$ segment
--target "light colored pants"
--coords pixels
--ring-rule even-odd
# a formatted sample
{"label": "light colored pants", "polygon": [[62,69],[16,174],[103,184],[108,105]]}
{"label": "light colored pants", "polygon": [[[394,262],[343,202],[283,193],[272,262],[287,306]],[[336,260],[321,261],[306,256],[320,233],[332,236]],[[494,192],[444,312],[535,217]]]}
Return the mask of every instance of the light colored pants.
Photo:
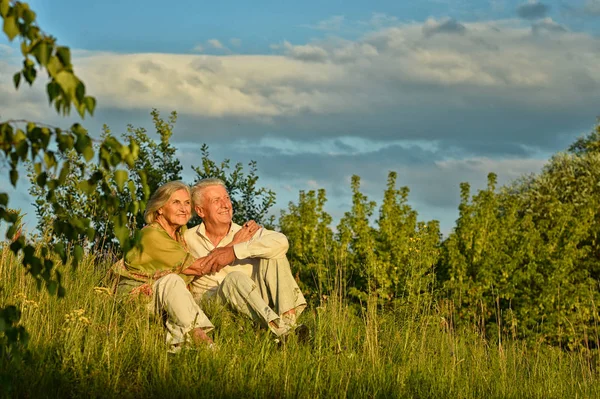
{"label": "light colored pants", "polygon": [[207,332],[213,329],[213,325],[194,300],[192,295],[188,290],[184,281],[178,274],[169,274],[158,279],[153,285],[152,301],[148,304],[148,310],[159,314],[166,313],[166,321],[165,325],[167,330],[166,338],[167,344],[173,345],[177,345],[185,342],[187,333],[193,329],[200,328]]}
{"label": "light colored pants", "polygon": [[[220,285],[217,294],[219,300],[230,305],[236,310],[268,328],[269,322],[274,321],[279,324],[280,316],[295,308],[297,318],[306,306],[306,301],[293,277],[287,258],[278,259],[262,259],[258,265],[253,268],[252,277],[240,271],[235,271],[228,274]],[[295,317],[290,323],[295,324]]]}

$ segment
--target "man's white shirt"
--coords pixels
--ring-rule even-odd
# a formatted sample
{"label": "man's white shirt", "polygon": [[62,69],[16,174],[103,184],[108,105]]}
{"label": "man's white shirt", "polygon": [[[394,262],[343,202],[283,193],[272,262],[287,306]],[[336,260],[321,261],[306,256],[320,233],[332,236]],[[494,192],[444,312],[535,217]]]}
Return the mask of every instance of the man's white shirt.
{"label": "man's white shirt", "polygon": [[[233,271],[242,271],[251,278],[254,266],[257,266],[261,259],[275,259],[285,257],[289,246],[288,241],[284,234],[261,227],[250,240],[233,246],[236,259],[231,265],[226,266],[217,273],[194,279],[192,283],[192,291],[195,296],[201,296],[206,293],[213,294],[226,276]],[[243,228],[232,222],[229,232],[215,247],[207,236],[204,223],[187,230],[184,235],[185,240],[192,255],[197,258],[207,256],[213,249],[226,246],[232,242],[235,234]]]}

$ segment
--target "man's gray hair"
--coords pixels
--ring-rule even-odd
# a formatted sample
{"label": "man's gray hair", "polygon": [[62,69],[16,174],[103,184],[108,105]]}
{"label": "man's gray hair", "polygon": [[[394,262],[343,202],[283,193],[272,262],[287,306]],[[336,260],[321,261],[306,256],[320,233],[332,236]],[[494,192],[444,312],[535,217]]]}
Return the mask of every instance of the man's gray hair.
{"label": "man's gray hair", "polygon": [[176,192],[182,189],[186,190],[191,197],[190,189],[188,185],[180,181],[171,181],[160,186],[152,195],[147,204],[144,214],[144,219],[147,224],[153,223],[156,219],[158,215],[158,210],[167,203],[171,196]]}
{"label": "man's gray hair", "polygon": [[218,185],[223,186],[226,190],[227,188],[222,179],[216,178],[205,178],[200,180],[192,187],[191,192],[192,202],[194,207],[201,206],[203,199],[203,192],[205,188]]}

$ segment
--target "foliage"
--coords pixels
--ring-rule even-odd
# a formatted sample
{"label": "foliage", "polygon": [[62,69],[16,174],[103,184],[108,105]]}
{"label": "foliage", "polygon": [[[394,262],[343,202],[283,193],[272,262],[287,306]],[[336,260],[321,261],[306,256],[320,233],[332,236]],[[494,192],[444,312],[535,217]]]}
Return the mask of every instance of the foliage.
{"label": "foliage", "polygon": [[351,180],[352,198],[352,207],[340,221],[335,235],[329,226],[332,219],[324,210],[326,195],[325,190],[319,190],[316,196],[314,191],[300,192],[298,204],[290,203],[287,211],[282,212],[279,222],[282,230],[290,242],[288,254],[292,267],[296,272],[307,297],[313,301],[322,303],[324,292],[336,290],[343,294],[347,293],[355,300],[365,303],[374,295],[380,305],[409,305],[431,297],[435,278],[434,267],[438,261],[439,243],[439,226],[437,221],[423,222],[417,221],[417,213],[407,203],[409,191],[407,187],[396,188],[397,173],[389,172],[387,186],[377,222],[378,228],[373,227],[371,221],[376,205],[360,192],[360,178],[354,175]]}
{"label": "foliage", "polygon": [[338,252],[332,231],[329,226],[333,218],[323,209],[326,202],[326,193],[325,189],[319,189],[317,194],[314,190],[299,192],[298,205],[290,201],[287,211],[282,211],[279,220],[281,232],[286,235],[290,244],[287,255],[294,272],[305,295],[314,302],[320,303],[324,299],[324,295],[338,287],[342,277],[336,274],[335,260],[333,254]]}
{"label": "foliage", "polygon": [[[110,171],[103,170],[94,165],[90,165],[82,156],[73,151],[65,155],[64,166],[70,169],[63,185],[57,189],[52,202],[47,199],[45,190],[34,184],[38,177],[34,171],[30,171],[31,188],[30,193],[36,200],[34,205],[38,216],[38,230],[50,237],[53,232],[49,229],[56,217],[52,203],[58,203],[65,208],[71,209],[74,215],[87,215],[91,221],[91,225],[96,232],[94,246],[107,250],[115,245],[115,227],[112,220],[113,216],[104,209],[98,206],[97,196],[102,194],[100,190],[81,192],[79,188],[84,180],[95,174],[102,175],[101,182],[110,188],[113,194],[121,205],[117,212],[124,212],[126,216],[126,226],[129,232],[141,229],[145,223],[139,207],[127,209],[126,204],[130,203],[132,198],[146,198],[161,185],[171,180],[180,180],[182,167],[175,155],[176,150],[169,141],[178,115],[173,111],[166,123],[155,108],[151,113],[156,132],[160,139],[158,143],[150,138],[145,128],[135,128],[129,124],[126,133],[122,135],[122,140],[139,147],[139,154],[132,166],[127,165],[125,170]],[[101,137],[106,140],[113,137],[110,128],[104,125]],[[127,184],[122,180],[124,171],[128,179]]]}
{"label": "foliage", "polygon": [[[21,254],[21,262],[26,270],[36,281],[39,288],[44,283],[49,292],[64,296],[64,288],[61,284],[61,274],[54,268],[56,254],[64,264],[70,255],[61,239],[72,241],[84,236],[93,239],[95,232],[88,217],[71,214],[71,210],[54,201],[58,189],[65,183],[70,171],[69,167],[59,161],[73,150],[88,162],[97,154],[97,168],[101,171],[111,171],[122,165],[133,165],[139,149],[134,143],[123,145],[113,138],[107,138],[94,149],[91,138],[83,127],[77,122],[67,130],[42,124],[19,120],[0,121],[0,148],[9,167],[9,178],[12,185],[17,186],[20,164],[30,161],[37,176],[35,184],[47,192],[46,197],[52,205],[54,214],[53,231],[59,240],[45,245],[36,250],[22,235],[12,242],[10,248],[16,254]],[[23,79],[31,86],[41,70],[49,75],[46,91],[49,102],[60,114],[67,115],[73,106],[82,118],[87,114],[92,115],[96,105],[95,98],[86,95],[85,85],[74,72],[69,48],[57,45],[56,39],[44,33],[36,23],[36,15],[27,4],[19,1],[0,0],[0,15],[3,21],[3,30],[10,41],[18,38],[24,59],[22,69],[14,75],[13,82],[17,90]],[[114,216],[112,220],[122,248],[127,251],[136,241],[127,234],[119,234],[125,227],[124,214],[117,212],[120,205],[108,186],[102,183],[102,173],[94,173],[77,188],[86,193],[100,189],[98,205]],[[9,307],[0,308],[0,322],[4,336],[9,338],[9,344],[21,335],[17,333],[18,313],[11,312]],[[8,193],[0,193],[0,221],[8,222],[7,237],[12,238],[18,227],[17,215],[8,211]],[[71,250],[74,266],[83,257],[83,248],[78,244]],[[139,207],[138,199],[131,199],[129,207]],[[126,172],[115,172],[123,182],[126,178]]]}
{"label": "foliage", "polygon": [[600,266],[598,260],[600,249],[598,241],[600,213],[600,156],[598,140],[600,126],[588,137],[577,141],[567,153],[555,155],[539,175],[519,181],[497,192],[495,188],[495,175],[490,176],[488,187],[471,198],[467,183],[462,186],[460,213],[455,230],[444,244],[444,255],[440,267],[443,284],[457,311],[459,322],[471,323],[477,321],[480,329],[490,336],[500,337],[505,332],[521,338],[538,339],[572,348],[598,345],[598,337],[591,334],[598,322],[598,311]]}
{"label": "foliage", "polygon": [[[233,219],[235,223],[242,224],[249,220],[253,220],[268,227],[272,228],[274,224],[274,216],[267,217],[268,211],[275,203],[276,194],[272,190],[257,186],[258,179],[256,162],[252,161],[248,163],[249,171],[245,174],[241,163],[237,163],[231,171],[230,160],[226,159],[219,164],[210,159],[209,149],[208,145],[204,144],[201,148],[202,160],[202,167],[192,166],[192,168],[196,173],[195,182],[205,178],[219,178],[224,182],[230,195],[232,202],[234,211],[234,215]],[[200,218],[196,216],[190,220],[189,225],[194,226],[200,222]]]}

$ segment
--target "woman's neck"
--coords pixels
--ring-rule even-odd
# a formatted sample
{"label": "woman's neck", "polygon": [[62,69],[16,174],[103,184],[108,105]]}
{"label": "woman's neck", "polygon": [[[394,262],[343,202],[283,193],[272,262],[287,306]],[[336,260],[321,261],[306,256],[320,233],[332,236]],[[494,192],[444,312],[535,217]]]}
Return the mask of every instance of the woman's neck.
{"label": "woman's neck", "polygon": [[157,223],[175,240],[177,240],[176,235],[176,231],[180,226],[173,225],[168,222],[165,218],[160,215],[159,215],[156,220]]}

